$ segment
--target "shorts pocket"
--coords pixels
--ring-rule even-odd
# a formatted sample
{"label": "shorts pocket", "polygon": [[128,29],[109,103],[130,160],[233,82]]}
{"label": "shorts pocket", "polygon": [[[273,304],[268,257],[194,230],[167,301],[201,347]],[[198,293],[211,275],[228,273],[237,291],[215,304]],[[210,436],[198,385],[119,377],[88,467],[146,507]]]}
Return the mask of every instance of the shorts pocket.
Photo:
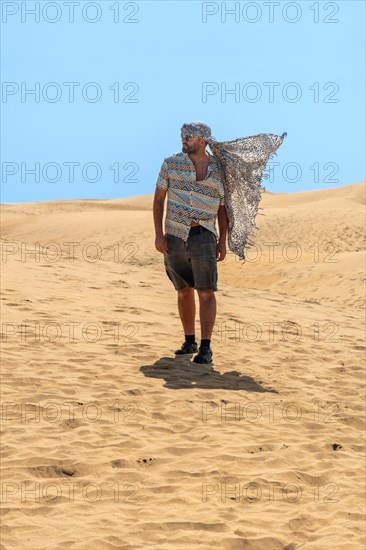
{"label": "shorts pocket", "polygon": [[201,243],[200,246],[200,255],[205,257],[210,256],[215,256],[216,258],[216,247],[217,249],[216,239],[214,242],[211,238],[209,241]]}
{"label": "shorts pocket", "polygon": [[166,234],[168,249],[168,256],[173,255],[180,254],[182,253],[182,249],[183,241],[177,237],[176,238],[174,235]]}

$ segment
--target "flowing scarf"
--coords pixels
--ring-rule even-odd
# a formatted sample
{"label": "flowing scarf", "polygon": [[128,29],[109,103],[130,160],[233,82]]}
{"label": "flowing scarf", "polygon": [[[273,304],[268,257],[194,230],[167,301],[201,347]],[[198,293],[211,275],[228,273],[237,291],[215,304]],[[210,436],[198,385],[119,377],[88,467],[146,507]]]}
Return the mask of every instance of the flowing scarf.
{"label": "flowing scarf", "polygon": [[287,134],[285,133],[281,136],[270,134],[260,134],[225,142],[218,142],[211,138],[207,140],[213,154],[218,161],[225,187],[225,202],[228,219],[228,239],[229,249],[243,260],[245,259],[245,249],[255,244],[248,239],[254,228],[256,229],[255,219],[257,215],[263,189],[261,185],[262,177],[268,160],[280,146]]}
{"label": "flowing scarf", "polygon": [[260,134],[237,139],[225,142],[218,142],[211,135],[211,130],[206,124],[199,122],[182,125],[182,135],[188,135],[205,138],[218,163],[225,190],[225,203],[228,219],[228,241],[229,249],[241,259],[245,261],[245,250],[254,244],[249,239],[253,229],[257,229],[255,222],[263,189],[261,185],[264,170],[269,159],[274,155],[286,136],[286,132],[280,136],[272,134]]}

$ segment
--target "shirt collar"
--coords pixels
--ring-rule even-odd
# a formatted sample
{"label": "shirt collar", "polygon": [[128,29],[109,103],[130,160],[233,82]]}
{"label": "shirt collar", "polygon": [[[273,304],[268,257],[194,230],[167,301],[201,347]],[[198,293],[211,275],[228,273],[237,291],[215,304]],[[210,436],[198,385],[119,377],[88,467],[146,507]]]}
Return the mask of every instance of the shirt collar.
{"label": "shirt collar", "polygon": [[[207,151],[209,155],[209,162],[208,166],[206,180],[209,175],[214,169],[215,163],[215,159],[213,155]],[[185,156],[186,160],[190,167],[190,170],[195,172],[195,167],[192,161],[187,153],[183,153]]]}

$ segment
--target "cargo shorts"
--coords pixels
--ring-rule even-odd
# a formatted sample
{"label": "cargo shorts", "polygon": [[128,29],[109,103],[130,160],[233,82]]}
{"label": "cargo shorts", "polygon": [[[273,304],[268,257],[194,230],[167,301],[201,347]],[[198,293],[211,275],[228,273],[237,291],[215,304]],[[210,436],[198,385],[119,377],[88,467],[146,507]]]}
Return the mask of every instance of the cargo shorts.
{"label": "cargo shorts", "polygon": [[164,262],[166,273],[177,291],[189,287],[198,290],[210,290],[217,291],[217,261],[216,257],[217,243],[217,239],[214,233],[201,226],[194,226],[190,231],[187,242],[171,234],[166,234],[168,246],[168,254],[164,256]]}

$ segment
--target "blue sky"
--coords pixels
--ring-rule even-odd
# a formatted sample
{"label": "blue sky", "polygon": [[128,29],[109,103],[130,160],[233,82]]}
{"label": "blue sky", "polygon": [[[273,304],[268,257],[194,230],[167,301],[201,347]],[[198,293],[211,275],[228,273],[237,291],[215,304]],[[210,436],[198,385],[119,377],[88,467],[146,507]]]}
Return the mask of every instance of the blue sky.
{"label": "blue sky", "polygon": [[[180,127],[185,121],[202,120],[209,124],[216,139],[223,141],[265,132],[288,135],[269,169],[272,177],[263,184],[272,192],[293,192],[346,185],[364,180],[365,119],[364,36],[365,6],[364,1],[230,2],[171,1],[79,1],[72,4],[62,1],[2,1],[2,95],[1,202],[20,202],[82,198],[120,198],[154,192],[157,175],[164,157],[181,150]],[[33,88],[37,94],[26,94]]]}

